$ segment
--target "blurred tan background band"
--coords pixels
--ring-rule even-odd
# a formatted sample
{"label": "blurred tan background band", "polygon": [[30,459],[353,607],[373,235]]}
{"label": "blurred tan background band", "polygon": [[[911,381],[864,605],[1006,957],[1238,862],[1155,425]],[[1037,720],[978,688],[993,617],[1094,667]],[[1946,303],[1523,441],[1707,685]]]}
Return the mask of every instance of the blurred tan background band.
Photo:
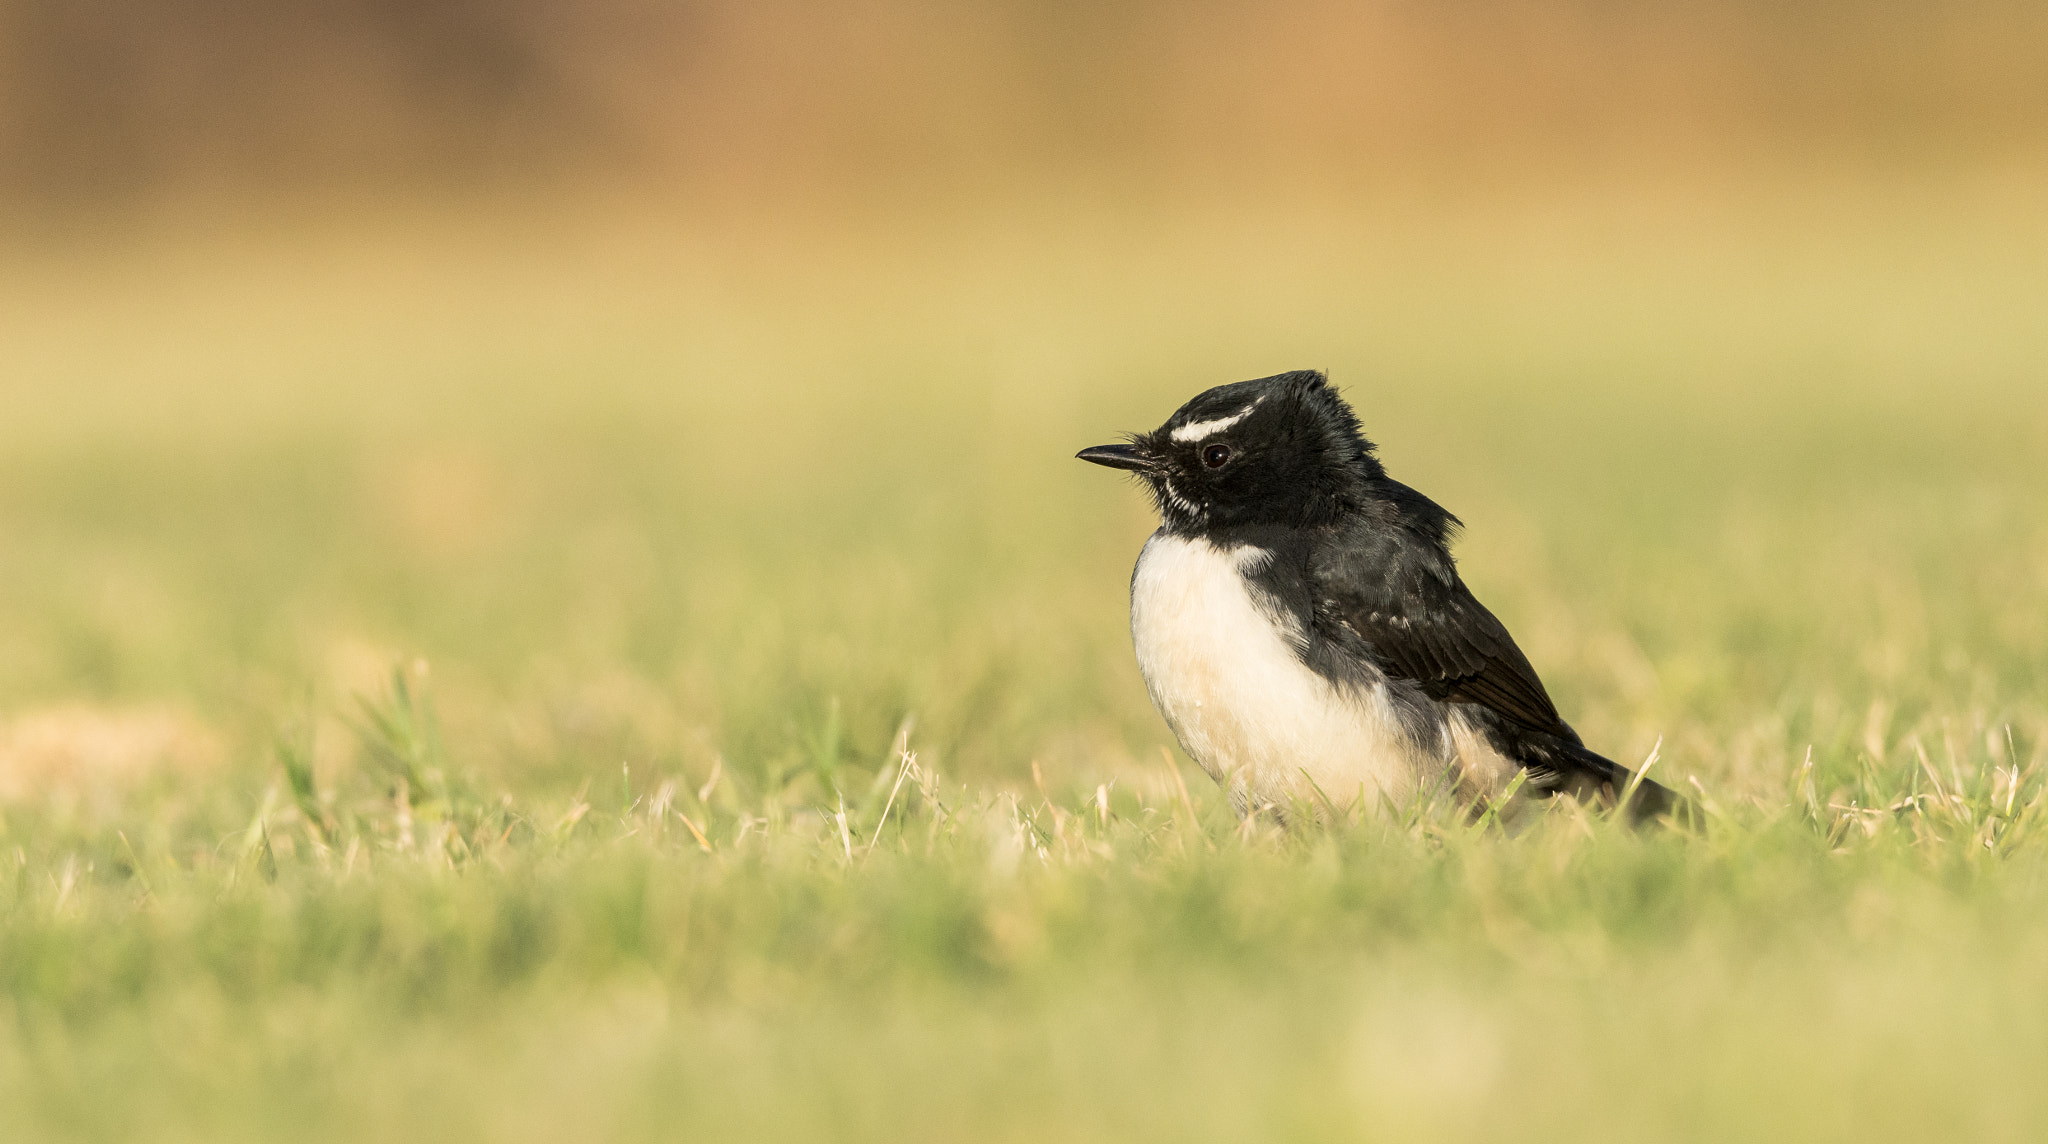
{"label": "blurred tan background band", "polygon": [[1954,2],[1534,0],[1077,4],[940,0],[657,2],[653,0],[326,0],[310,4],[226,0],[5,0],[0,3],[0,194],[19,212],[105,211],[153,201],[372,188],[513,190],[595,178],[717,200],[841,206],[848,201],[947,201],[1027,183],[1122,196],[1202,189],[1341,192],[1415,180],[1475,181],[1590,168],[1697,170],[1811,162],[1944,167],[2038,156],[2048,136],[2048,6],[2000,0]]}

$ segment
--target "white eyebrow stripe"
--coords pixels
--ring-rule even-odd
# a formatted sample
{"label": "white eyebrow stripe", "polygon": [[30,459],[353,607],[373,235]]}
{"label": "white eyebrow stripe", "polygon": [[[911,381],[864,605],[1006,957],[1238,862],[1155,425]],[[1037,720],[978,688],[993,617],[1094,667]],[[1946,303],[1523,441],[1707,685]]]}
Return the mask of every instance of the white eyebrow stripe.
{"label": "white eyebrow stripe", "polygon": [[1207,421],[1191,423],[1174,430],[1169,438],[1176,443],[1187,443],[1201,440],[1232,427],[1250,414],[1265,398],[1261,396],[1231,416]]}

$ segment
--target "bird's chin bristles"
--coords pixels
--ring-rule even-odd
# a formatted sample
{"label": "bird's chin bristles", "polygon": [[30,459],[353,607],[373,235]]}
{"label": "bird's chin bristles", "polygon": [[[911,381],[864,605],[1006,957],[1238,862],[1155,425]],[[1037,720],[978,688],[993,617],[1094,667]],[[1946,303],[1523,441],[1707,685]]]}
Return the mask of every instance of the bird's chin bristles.
{"label": "bird's chin bristles", "polygon": [[1148,475],[1148,481],[1154,493],[1162,519],[1171,525],[1197,525],[1206,521],[1208,513],[1202,506],[1186,497],[1175,487],[1171,478],[1162,474]]}

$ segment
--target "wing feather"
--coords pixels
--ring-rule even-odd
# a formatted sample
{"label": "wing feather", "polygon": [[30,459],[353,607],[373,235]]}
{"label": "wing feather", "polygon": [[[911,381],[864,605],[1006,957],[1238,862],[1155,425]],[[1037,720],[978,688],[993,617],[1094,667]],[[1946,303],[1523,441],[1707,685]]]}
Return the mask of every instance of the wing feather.
{"label": "wing feather", "polygon": [[1563,721],[1536,673],[1501,622],[1472,596],[1446,554],[1435,560],[1413,548],[1392,553],[1382,545],[1369,545],[1364,551],[1336,552],[1332,558],[1312,562],[1320,617],[1350,631],[1376,665],[1390,676],[1411,680],[1436,700],[1479,704],[1528,729],[1577,741],[1577,737]]}

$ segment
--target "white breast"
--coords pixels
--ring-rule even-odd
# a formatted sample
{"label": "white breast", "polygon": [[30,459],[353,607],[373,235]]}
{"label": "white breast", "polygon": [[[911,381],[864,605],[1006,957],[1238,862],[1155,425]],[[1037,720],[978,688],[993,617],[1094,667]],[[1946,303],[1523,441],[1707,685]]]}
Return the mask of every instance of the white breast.
{"label": "white breast", "polygon": [[1187,752],[1229,791],[1239,806],[1318,799],[1305,780],[1342,808],[1363,794],[1367,806],[1405,797],[1423,777],[1440,773],[1445,763],[1435,752],[1418,747],[1400,725],[1383,686],[1349,687],[1336,685],[1308,668],[1296,653],[1306,636],[1292,621],[1261,608],[1244,576],[1271,557],[1265,550],[1247,546],[1224,550],[1204,540],[1174,537],[1155,532],[1141,553],[1132,584],[1132,627],[1138,662],[1152,699]]}

